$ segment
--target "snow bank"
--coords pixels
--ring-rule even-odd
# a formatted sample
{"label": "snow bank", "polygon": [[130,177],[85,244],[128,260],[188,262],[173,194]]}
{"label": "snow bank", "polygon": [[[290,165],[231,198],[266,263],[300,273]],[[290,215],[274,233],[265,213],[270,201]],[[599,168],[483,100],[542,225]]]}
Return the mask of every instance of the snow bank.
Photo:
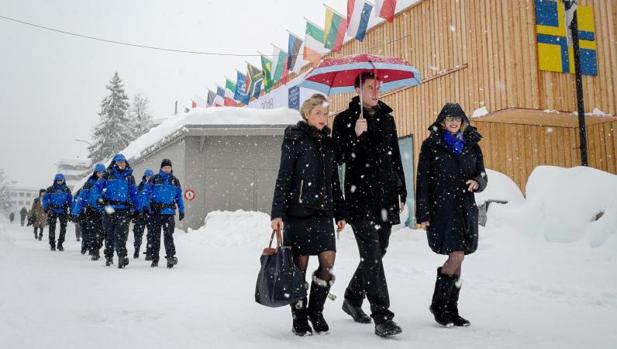
{"label": "snow bank", "polygon": [[485,170],[488,178],[488,184],[484,191],[475,194],[476,204],[479,206],[483,205],[486,201],[492,200],[499,201],[505,201],[509,203],[520,203],[524,201],[524,196],[514,181],[504,174],[500,172],[488,169]]}
{"label": "snow bank", "polygon": [[613,235],[617,234],[617,176],[593,168],[585,167],[564,168],[549,166],[538,166],[530,176],[526,187],[527,199],[521,204],[514,204],[494,207],[489,213],[488,227],[511,226],[524,233],[540,232],[548,242],[572,242],[586,238],[589,245],[594,247],[602,245]]}
{"label": "snow bank", "polygon": [[193,243],[226,247],[247,245],[259,242],[263,243],[264,247],[267,243],[271,232],[270,223],[270,216],[266,213],[251,211],[238,210],[236,211],[214,211],[209,213],[205,219],[205,225],[197,230],[188,229],[188,234]]}

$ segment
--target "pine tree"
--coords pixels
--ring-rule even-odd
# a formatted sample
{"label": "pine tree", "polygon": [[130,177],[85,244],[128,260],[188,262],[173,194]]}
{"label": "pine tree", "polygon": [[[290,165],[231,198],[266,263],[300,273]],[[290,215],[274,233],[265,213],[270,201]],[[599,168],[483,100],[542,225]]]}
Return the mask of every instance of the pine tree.
{"label": "pine tree", "polygon": [[135,139],[149,131],[153,127],[152,121],[152,117],[148,109],[149,103],[149,99],[145,97],[140,94],[134,95],[134,98],[129,113],[133,125],[132,129],[133,133],[133,139]]}
{"label": "pine tree", "polygon": [[127,111],[129,107],[128,98],[125,93],[122,81],[116,72],[106,88],[110,91],[110,95],[104,98],[101,104],[101,110],[98,115],[100,116],[100,122],[95,128],[93,134],[94,141],[92,146],[88,147],[89,153],[89,157],[93,163],[100,162],[105,160],[126,147],[133,138],[133,125]]}
{"label": "pine tree", "polygon": [[0,212],[6,212],[10,211],[11,207],[10,195],[8,190],[9,180],[4,173],[4,169],[0,168]]}

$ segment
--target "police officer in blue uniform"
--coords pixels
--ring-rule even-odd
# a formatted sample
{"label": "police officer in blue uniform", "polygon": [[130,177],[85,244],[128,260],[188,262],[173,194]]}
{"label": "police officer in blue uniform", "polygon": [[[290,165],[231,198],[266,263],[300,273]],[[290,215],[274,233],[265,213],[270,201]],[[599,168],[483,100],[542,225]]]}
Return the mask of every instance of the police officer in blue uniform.
{"label": "police officer in blue uniform", "polygon": [[[150,221],[148,213],[144,210],[142,210],[136,214],[133,220],[134,226],[133,225],[134,243],[134,251],[133,258],[138,259],[142,242],[143,234],[146,228],[148,228],[146,249],[149,250],[151,242],[150,241],[151,234],[150,233]],[[142,178],[142,180],[138,186],[138,195],[140,199],[144,199],[144,193],[145,187],[148,181],[154,174],[151,169],[146,169]]]}
{"label": "police officer in blue uniform", "polygon": [[143,193],[145,197],[143,201],[144,205],[144,210],[149,210],[152,227],[151,247],[148,258],[152,260],[151,267],[158,267],[161,235],[161,230],[163,230],[165,249],[168,268],[171,268],[178,263],[173,237],[175,226],[175,221],[176,207],[179,212],[179,221],[183,220],[184,216],[184,205],[182,197],[182,191],[180,181],[173,175],[172,162],[168,159],[164,159],[161,164],[161,168],[158,174],[154,175],[148,182]]}
{"label": "police officer in blue uniform", "polygon": [[83,241],[82,254],[88,251],[93,261],[100,259],[100,250],[103,240],[103,226],[102,222],[103,212],[103,207],[100,202],[92,203],[90,200],[92,193],[92,188],[98,180],[102,178],[106,170],[105,165],[101,163],[96,164],[92,175],[88,178],[86,182],[80,190],[78,195],[75,197],[71,211],[71,215],[74,221],[79,221],[81,225],[83,234]]}
{"label": "police officer in blue uniform", "polygon": [[101,179],[99,179],[91,189],[91,205],[101,204],[104,208],[103,221],[103,226],[105,238],[105,247],[104,252],[106,260],[105,266],[113,265],[113,256],[115,251],[118,257],[118,268],[125,268],[129,263],[129,259],[127,255],[126,242],[128,237],[129,225],[132,214],[140,209],[138,203],[137,188],[135,184],[135,180],[132,174],[133,171],[123,154],[116,154]]}
{"label": "police officer in blue uniform", "polygon": [[56,250],[55,232],[56,226],[56,222],[60,221],[60,230],[57,247],[59,251],[64,251],[63,245],[65,238],[68,214],[69,208],[72,202],[72,195],[69,188],[66,185],[65,178],[63,174],[60,173],[55,176],[53,185],[49,187],[43,197],[43,201],[42,205],[43,209],[48,215],[49,233],[49,241],[52,252]]}

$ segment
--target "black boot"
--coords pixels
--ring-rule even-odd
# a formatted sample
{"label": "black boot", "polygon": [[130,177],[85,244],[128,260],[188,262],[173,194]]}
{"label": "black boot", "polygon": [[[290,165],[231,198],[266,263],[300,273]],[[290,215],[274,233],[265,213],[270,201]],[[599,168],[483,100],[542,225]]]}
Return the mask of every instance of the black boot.
{"label": "black boot", "polygon": [[139,249],[136,248],[134,252],[133,257],[134,259],[138,259],[139,257]]}
{"label": "black boot", "polygon": [[121,269],[125,268],[129,263],[129,258],[126,256],[119,256],[118,259],[118,268]]}
{"label": "black boot", "polygon": [[331,287],[335,281],[335,276],[331,274],[331,281],[326,281],[318,278],[315,273],[313,273],[308,309],[308,313],[309,319],[315,332],[319,334],[329,332],[329,327],[323,316],[323,312],[324,304],[328,296]]}
{"label": "black boot", "polygon": [[152,268],[157,267],[158,267],[158,259],[152,258],[150,259],[152,260],[151,267],[154,267]]}
{"label": "black boot", "polygon": [[105,267],[106,266],[111,266],[113,263],[113,257],[106,257]]}
{"label": "black boot", "polygon": [[371,323],[371,318],[363,311],[361,307],[353,305],[349,300],[345,299],[342,306],[342,310],[346,313],[352,317],[355,322],[367,324]]}
{"label": "black boot", "polygon": [[97,250],[92,250],[91,253],[91,260],[94,261],[98,260],[100,258],[99,251]]}
{"label": "black boot", "polygon": [[50,244],[50,247],[51,251],[56,251],[56,247],[55,244]]}
{"label": "black boot", "polygon": [[306,306],[307,300],[305,297],[303,300],[297,302],[290,305],[291,307],[293,322],[292,332],[298,336],[312,336],[312,329],[308,323],[307,304]]}
{"label": "black boot", "polygon": [[459,278],[456,278],[455,281],[454,287],[453,287],[448,308],[451,309],[454,326],[462,327],[466,327],[470,326],[470,322],[466,319],[460,316],[458,312],[458,301],[462,282],[461,282]]}
{"label": "black boot", "polygon": [[434,292],[432,299],[432,303],[429,308],[434,317],[436,322],[445,327],[452,327],[454,324],[452,310],[449,306],[450,298],[455,281],[455,277],[444,274],[441,273],[441,267],[437,269],[437,275]]}
{"label": "black boot", "polygon": [[58,243],[57,247],[58,251],[64,251],[64,249],[61,243]]}
{"label": "black boot", "polygon": [[393,320],[389,319],[375,325],[375,334],[381,337],[388,337],[396,335],[402,333],[402,330]]}
{"label": "black boot", "polygon": [[173,268],[178,262],[178,261],[177,257],[173,256],[171,257],[166,257],[167,261],[167,268]]}
{"label": "black boot", "polygon": [[81,251],[80,251],[82,255],[85,255],[87,251],[87,250],[86,246],[82,246],[81,249]]}
{"label": "black boot", "polygon": [[38,240],[41,241],[42,239],[42,233],[38,236]]}

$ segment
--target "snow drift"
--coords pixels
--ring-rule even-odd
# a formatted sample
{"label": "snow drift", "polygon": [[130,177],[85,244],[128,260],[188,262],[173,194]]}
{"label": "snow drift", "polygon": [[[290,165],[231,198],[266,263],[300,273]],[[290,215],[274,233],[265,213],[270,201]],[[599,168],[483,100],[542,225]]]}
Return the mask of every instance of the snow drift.
{"label": "snow drift", "polygon": [[535,168],[529,178],[526,188],[526,200],[505,205],[494,205],[489,210],[488,227],[511,226],[522,232],[529,234],[540,233],[548,242],[572,242],[586,238],[590,246],[601,246],[613,235],[617,234],[617,176],[593,168],[585,167],[563,168],[551,166],[540,166]]}

